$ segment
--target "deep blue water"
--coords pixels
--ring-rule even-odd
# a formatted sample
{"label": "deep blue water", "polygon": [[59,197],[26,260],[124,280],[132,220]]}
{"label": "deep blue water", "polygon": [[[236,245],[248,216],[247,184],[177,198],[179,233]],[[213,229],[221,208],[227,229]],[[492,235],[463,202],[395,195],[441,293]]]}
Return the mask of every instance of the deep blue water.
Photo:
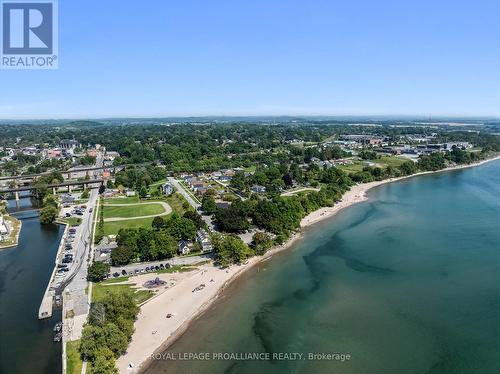
{"label": "deep blue water", "polygon": [[[60,312],[55,312],[52,318],[40,322],[37,318],[41,300],[54,266],[54,261],[64,228],[58,225],[41,226],[39,222],[38,213],[31,211],[25,211],[15,216],[23,221],[18,247],[0,250],[0,374],[26,374],[37,373],[56,374],[61,372],[61,345],[52,342],[53,334],[52,329],[55,323],[61,320]],[[31,205],[28,198],[20,199],[20,207],[16,209],[14,200],[9,202],[9,211],[14,212],[30,209]]]}
{"label": "deep blue water", "polygon": [[337,216],[307,230],[303,239],[292,249],[275,256],[240,278],[225,293],[168,351],[175,354],[185,352],[254,352],[343,353],[350,354],[350,360],[342,362],[329,360],[285,360],[251,361],[226,360],[190,361],[156,360],[146,373],[332,373],[375,374],[426,373],[431,374],[500,373],[500,162],[496,161],[479,167],[418,177],[382,186],[371,191],[369,201],[346,209]]}

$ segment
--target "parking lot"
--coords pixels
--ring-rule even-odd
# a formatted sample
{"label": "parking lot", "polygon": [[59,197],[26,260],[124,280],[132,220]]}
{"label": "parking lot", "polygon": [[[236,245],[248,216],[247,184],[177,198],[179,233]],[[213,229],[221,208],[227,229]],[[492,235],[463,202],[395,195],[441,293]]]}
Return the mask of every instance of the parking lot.
{"label": "parking lot", "polygon": [[174,258],[167,260],[143,263],[139,263],[116,267],[111,266],[108,277],[131,276],[142,274],[149,272],[159,271],[172,266],[193,265],[212,259],[211,254],[203,254],[203,255],[187,257],[178,258]]}

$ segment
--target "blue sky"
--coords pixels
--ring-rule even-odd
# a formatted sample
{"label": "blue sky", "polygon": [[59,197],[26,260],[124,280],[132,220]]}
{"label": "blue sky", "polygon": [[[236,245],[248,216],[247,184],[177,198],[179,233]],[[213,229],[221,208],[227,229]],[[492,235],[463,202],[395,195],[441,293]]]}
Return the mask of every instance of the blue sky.
{"label": "blue sky", "polygon": [[191,1],[59,0],[59,70],[0,71],[0,118],[89,118],[125,116],[241,115],[380,115],[388,114],[473,116],[477,115],[500,116],[500,1],[496,0],[345,1],[292,1],[262,0],[242,1]]}

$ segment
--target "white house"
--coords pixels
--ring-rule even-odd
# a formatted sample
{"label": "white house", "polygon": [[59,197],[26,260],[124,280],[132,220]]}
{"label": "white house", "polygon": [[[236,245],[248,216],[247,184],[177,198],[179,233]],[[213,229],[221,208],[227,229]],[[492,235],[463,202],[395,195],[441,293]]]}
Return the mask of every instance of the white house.
{"label": "white house", "polygon": [[213,250],[213,247],[210,238],[209,234],[205,230],[201,229],[197,232],[196,238],[197,236],[197,240],[200,244],[203,252],[209,252]]}
{"label": "white house", "polygon": [[168,183],[164,183],[166,184],[161,185],[161,190],[164,195],[170,195],[174,192],[174,188],[173,188],[172,184],[167,182]]}
{"label": "white house", "polygon": [[189,254],[191,249],[189,243],[190,245],[189,241],[183,240],[181,240],[178,245],[178,253],[182,255],[186,255]]}
{"label": "white house", "polygon": [[9,226],[2,215],[0,213],[0,241],[2,241],[7,238],[4,238],[9,235],[10,231],[10,227]]}

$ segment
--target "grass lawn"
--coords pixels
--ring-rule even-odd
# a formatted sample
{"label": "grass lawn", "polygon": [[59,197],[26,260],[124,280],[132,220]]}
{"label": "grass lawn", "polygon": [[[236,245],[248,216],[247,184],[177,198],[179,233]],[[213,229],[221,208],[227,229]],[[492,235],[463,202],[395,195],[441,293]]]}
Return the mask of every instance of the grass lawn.
{"label": "grass lawn", "polygon": [[139,218],[137,219],[120,221],[110,222],[104,222],[104,235],[116,235],[121,228],[127,229],[134,228],[141,228],[139,227],[147,228],[151,228],[151,223],[152,225],[153,218]]}
{"label": "grass lawn", "polygon": [[169,268],[163,269],[161,269],[157,271],[154,272],[158,274],[165,273],[183,272],[187,272],[192,271],[197,269],[198,268],[193,266],[179,265],[174,265]]}
{"label": "grass lawn", "polygon": [[153,183],[149,185],[148,190],[149,193],[151,194],[156,191],[157,191],[159,186],[167,182],[167,181],[168,180],[164,179]]}
{"label": "grass lawn", "polygon": [[113,198],[107,198],[103,200],[104,204],[136,204],[140,202],[139,199],[139,197],[135,196],[131,196],[133,197]]}
{"label": "grass lawn", "polygon": [[174,193],[166,198],[166,202],[170,205],[173,211],[180,215],[183,215],[186,211],[187,210],[183,207],[188,205],[188,210],[192,210],[192,208],[186,200],[182,195],[178,193]]}
{"label": "grass lawn", "polygon": [[349,174],[350,173],[355,173],[361,171],[362,171],[363,167],[362,163],[363,162],[357,161],[352,164],[346,165],[340,165],[339,168]]}
{"label": "grass lawn", "polygon": [[79,351],[80,339],[75,341],[68,341],[66,344],[66,350],[67,368],[66,372],[69,374],[80,374],[82,369],[82,362],[81,357]]}
{"label": "grass lawn", "polygon": [[64,222],[70,225],[71,226],[75,226],[80,225],[82,221],[81,218],[73,217],[69,217],[71,218],[61,218],[57,220],[63,222]]}
{"label": "grass lawn", "polygon": [[369,161],[379,164],[382,164],[386,166],[390,165],[394,167],[397,167],[407,161],[409,160],[407,159],[395,156],[382,156],[380,159],[372,160]]}
{"label": "grass lawn", "polygon": [[159,204],[140,204],[142,205],[120,206],[104,206],[104,218],[122,217],[125,218],[138,217],[150,215],[157,215],[166,212],[163,206]]}
{"label": "grass lawn", "polygon": [[107,294],[116,293],[132,293],[134,299],[137,304],[140,304],[147,300],[153,296],[154,292],[147,290],[138,290],[134,288],[134,284],[113,284],[102,282],[104,283],[94,283],[92,290],[92,302],[98,302],[102,300]]}

